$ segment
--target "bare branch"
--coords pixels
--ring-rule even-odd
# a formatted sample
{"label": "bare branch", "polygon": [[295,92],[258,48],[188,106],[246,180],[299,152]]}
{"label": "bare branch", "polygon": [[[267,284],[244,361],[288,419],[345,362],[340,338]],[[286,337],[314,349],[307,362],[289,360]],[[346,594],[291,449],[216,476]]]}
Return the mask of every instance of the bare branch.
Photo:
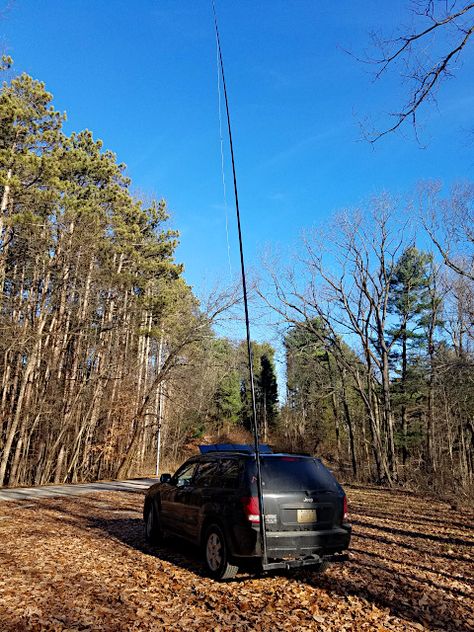
{"label": "bare branch", "polygon": [[[381,131],[365,135],[369,142],[373,143],[403,126],[405,122],[410,121],[417,137],[417,117],[420,107],[429,100],[433,100],[435,92],[443,79],[452,76],[452,66],[466,46],[474,32],[474,3],[468,3],[457,11],[453,11],[454,4],[447,8],[443,16],[438,17],[439,8],[435,2],[423,3],[424,10],[414,8],[412,12],[418,19],[429,19],[430,25],[392,40],[385,40],[373,34],[372,39],[376,47],[382,51],[382,56],[377,58],[367,57],[363,62],[378,66],[374,79],[378,81],[385,72],[397,63],[403,63],[407,70],[405,75],[412,83],[408,96],[407,104],[399,111],[394,112],[389,115],[395,119],[394,123]],[[433,62],[426,65],[418,60],[417,49],[433,37],[434,45],[448,34],[450,39],[449,50],[440,54]],[[448,29],[455,27],[453,34],[449,34]]]}

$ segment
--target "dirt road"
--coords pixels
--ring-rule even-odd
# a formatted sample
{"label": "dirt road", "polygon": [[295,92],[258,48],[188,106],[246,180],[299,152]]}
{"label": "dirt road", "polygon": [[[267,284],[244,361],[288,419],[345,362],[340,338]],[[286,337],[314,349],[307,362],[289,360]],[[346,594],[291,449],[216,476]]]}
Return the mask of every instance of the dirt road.
{"label": "dirt road", "polygon": [[121,632],[127,630],[264,630],[319,630],[324,631],[359,630],[424,630],[463,631],[474,630],[473,584],[474,514],[470,511],[455,512],[445,503],[422,500],[413,495],[369,488],[347,488],[354,531],[350,563],[332,567],[323,577],[309,571],[255,578],[244,574],[231,583],[218,584],[207,578],[197,550],[173,540],[165,548],[150,549],[143,540],[141,514],[143,491],[134,490],[0,503],[0,630],[4,632],[28,630]]}
{"label": "dirt road", "polygon": [[75,484],[52,485],[32,487],[6,488],[0,488],[0,501],[5,500],[9,501],[20,500],[34,500],[42,498],[52,498],[62,496],[73,496],[100,491],[143,491],[158,480],[157,478],[139,478],[121,481],[102,481],[93,483]]}

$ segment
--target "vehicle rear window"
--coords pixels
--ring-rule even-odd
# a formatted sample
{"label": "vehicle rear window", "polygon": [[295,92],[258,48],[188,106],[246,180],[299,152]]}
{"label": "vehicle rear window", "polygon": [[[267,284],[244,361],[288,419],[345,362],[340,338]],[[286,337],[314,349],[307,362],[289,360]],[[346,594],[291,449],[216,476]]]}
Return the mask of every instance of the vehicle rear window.
{"label": "vehicle rear window", "polygon": [[284,492],[302,490],[317,490],[338,491],[338,486],[334,477],[325,466],[315,459],[302,459],[297,457],[287,456],[282,457],[262,458],[262,477],[265,491],[279,491]]}

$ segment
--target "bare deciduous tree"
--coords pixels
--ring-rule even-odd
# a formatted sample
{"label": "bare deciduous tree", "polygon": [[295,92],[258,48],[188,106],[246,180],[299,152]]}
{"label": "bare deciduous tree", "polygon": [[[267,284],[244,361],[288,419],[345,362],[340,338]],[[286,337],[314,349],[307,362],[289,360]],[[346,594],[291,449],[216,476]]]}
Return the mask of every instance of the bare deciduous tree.
{"label": "bare deciduous tree", "polygon": [[474,282],[474,185],[470,182],[453,186],[448,197],[442,197],[442,186],[440,182],[423,183],[419,190],[419,200],[420,212],[423,225],[445,265],[458,274]]}
{"label": "bare deciduous tree", "polygon": [[416,135],[418,112],[424,104],[435,101],[437,92],[443,80],[453,76],[454,71],[458,68],[461,55],[473,39],[474,27],[474,3],[464,1],[412,0],[412,25],[403,30],[401,35],[388,39],[382,34],[372,33],[372,41],[379,54],[372,57],[367,57],[362,60],[377,67],[376,80],[393,67],[406,84],[407,101],[390,115],[394,122],[380,130],[365,135],[370,142],[375,142],[384,136],[397,130],[407,122],[411,122]]}

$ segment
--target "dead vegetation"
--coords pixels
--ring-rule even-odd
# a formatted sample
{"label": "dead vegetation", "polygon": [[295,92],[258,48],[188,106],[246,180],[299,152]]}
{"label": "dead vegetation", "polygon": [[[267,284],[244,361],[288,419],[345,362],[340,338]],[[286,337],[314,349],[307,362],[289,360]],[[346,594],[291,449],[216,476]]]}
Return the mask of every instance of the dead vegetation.
{"label": "dead vegetation", "polygon": [[240,576],[234,582],[219,584],[207,578],[197,550],[176,540],[159,549],[150,549],[143,540],[141,519],[142,495],[137,493],[97,493],[86,497],[0,503],[0,628],[3,632],[27,630],[73,631],[176,630],[312,630],[331,631],[352,630],[410,630],[474,631],[472,588],[474,583],[473,546],[474,513],[464,509],[454,510],[446,503],[429,501],[407,493],[363,487],[349,487],[348,492],[354,529],[350,563],[332,567],[323,577],[308,571],[262,577]]}

